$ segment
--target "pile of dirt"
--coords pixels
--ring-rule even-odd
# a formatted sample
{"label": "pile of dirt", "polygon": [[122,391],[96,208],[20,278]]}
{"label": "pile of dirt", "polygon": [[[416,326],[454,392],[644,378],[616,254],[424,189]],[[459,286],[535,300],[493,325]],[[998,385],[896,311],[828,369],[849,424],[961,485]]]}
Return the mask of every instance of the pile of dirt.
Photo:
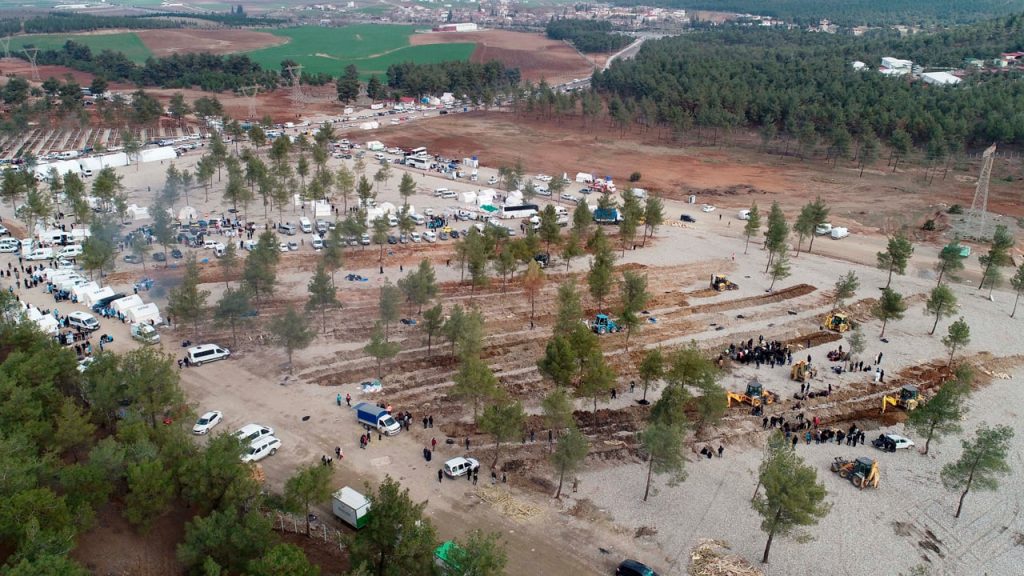
{"label": "pile of dirt", "polygon": [[745,559],[730,553],[726,542],[715,540],[707,540],[701,542],[691,553],[691,560],[688,573],[692,576],[764,576],[764,572],[752,566]]}

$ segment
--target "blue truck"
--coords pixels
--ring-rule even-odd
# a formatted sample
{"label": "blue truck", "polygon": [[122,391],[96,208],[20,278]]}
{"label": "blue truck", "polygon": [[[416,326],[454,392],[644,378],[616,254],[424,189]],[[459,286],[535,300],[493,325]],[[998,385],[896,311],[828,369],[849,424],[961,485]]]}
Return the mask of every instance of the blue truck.
{"label": "blue truck", "polygon": [[398,434],[402,428],[386,409],[369,403],[364,402],[358,404],[353,407],[356,413],[358,422],[370,429],[374,429],[379,432],[389,436]]}
{"label": "blue truck", "polygon": [[618,224],[621,220],[621,214],[616,208],[597,208],[593,214],[593,220],[599,224]]}

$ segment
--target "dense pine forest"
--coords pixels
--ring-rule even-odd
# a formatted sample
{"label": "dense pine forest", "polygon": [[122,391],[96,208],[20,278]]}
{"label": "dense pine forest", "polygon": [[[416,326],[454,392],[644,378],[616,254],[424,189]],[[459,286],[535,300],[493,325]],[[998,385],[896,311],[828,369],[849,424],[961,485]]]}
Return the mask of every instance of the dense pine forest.
{"label": "dense pine forest", "polygon": [[812,24],[824,19],[845,26],[911,24],[930,26],[969,23],[1019,12],[1024,6],[1017,0],[772,0],[617,0],[616,4],[624,6],[650,5],[695,10],[712,10],[772,16],[800,24]]}
{"label": "dense pine forest", "polygon": [[[962,66],[965,56],[990,60],[1003,52],[1024,48],[1024,16],[1019,15],[933,34],[907,37],[885,34],[861,37],[738,26],[647,42],[634,60],[618,61],[606,72],[594,74],[593,86],[608,97],[656,116],[658,121],[683,129],[694,126],[718,129],[745,127],[760,129],[766,137],[780,135],[841,142],[875,136],[902,148],[908,141],[918,147],[950,150],[996,142],[1024,145],[1024,80],[1020,71],[972,71],[960,86],[931,86],[907,76],[894,79],[874,72],[883,56],[909,59],[929,70]],[[867,70],[855,71],[850,63],[856,59],[868,63]]]}

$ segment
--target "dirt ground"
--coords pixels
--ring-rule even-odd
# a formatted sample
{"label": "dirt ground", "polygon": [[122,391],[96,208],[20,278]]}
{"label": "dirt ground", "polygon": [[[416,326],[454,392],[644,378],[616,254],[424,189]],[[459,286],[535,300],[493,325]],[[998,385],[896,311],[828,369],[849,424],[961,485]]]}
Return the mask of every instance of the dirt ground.
{"label": "dirt ground", "polygon": [[471,58],[473,62],[486,62],[492,60],[499,60],[508,67],[518,67],[524,79],[536,82],[545,79],[550,83],[559,83],[589,76],[595,65],[566,43],[549,39],[541,34],[495,30],[474,32],[455,32],[414,34],[409,41],[413,45],[465,42],[473,42],[478,45]]}
{"label": "dirt ground", "polygon": [[153,53],[157,57],[165,57],[177,53],[197,53],[204,52],[216,54],[225,54],[243,52],[286,43],[289,39],[264,32],[249,30],[221,30],[176,29],[172,30],[144,30],[135,32],[143,42]]}
{"label": "dirt ground", "polygon": [[[880,396],[909,381],[929,390],[940,371],[932,364],[946,355],[938,336],[927,336],[932,321],[922,312],[924,296],[935,283],[934,265],[942,237],[919,242],[907,273],[892,280],[911,305],[904,319],[888,323],[885,343],[877,338],[881,325],[866,312],[886,278],[874,265],[888,225],[973,187],[966,171],[928,188],[915,170],[891,174],[881,161],[860,179],[850,166],[837,168],[740,149],[660,145],[655,136],[617,138],[603,127],[590,131],[502,114],[451,115],[359,136],[393,145],[424,145],[445,156],[480,155],[482,182],[521,156],[528,174],[585,171],[611,174],[622,184],[633,169],[644,173],[639,185],[658,190],[666,197],[666,223],[644,247],[618,253],[617,267],[645,273],[649,282],[648,322],[631,335],[627,353],[624,333],[601,337],[603,352],[618,374],[616,399],[602,398],[596,417],[588,400],[577,400],[575,417],[593,446],[578,492],[556,500],[539,400],[552,388],[535,367],[553,327],[557,285],[586,273],[589,257],[576,258],[569,267],[556,255],[536,303],[535,329],[530,329],[530,303],[515,279],[505,287],[499,277],[476,291],[462,285],[451,242],[389,246],[378,265],[376,247],[346,249],[345,267],[336,274],[343,308],[327,312],[327,332],[296,354],[292,371],[281,348],[271,345],[264,322],[290,305],[301,309],[316,256],[300,235],[301,250],[283,255],[274,299],[261,305],[260,316],[234,340],[229,329],[208,324],[163,331],[164,350],[180,357],[180,341],[216,342],[232,348],[231,360],[182,371],[182,384],[195,411],[223,410],[227,432],[253,421],[273,426],[284,443],[281,452],[263,462],[268,489],[279,490],[295,468],[341,447],[346,457],[335,466],[335,485],[359,486],[392,475],[422,501],[443,539],[478,527],[502,533],[513,574],[603,574],[625,556],[643,559],[665,575],[683,575],[689,550],[702,537],[728,540],[744,558],[756,562],[764,541],[748,503],[764,436],[758,419],[735,407],[719,427],[690,442],[689,448],[723,444],[726,458],[705,462],[692,455],[687,482],[671,488],[658,476],[651,501],[642,504],[643,462],[635,440],[649,409],[636,403],[641,391],[628,392],[641,350],[660,346],[667,350],[694,342],[710,352],[759,335],[791,343],[820,367],[814,391],[833,387],[833,396],[814,399],[796,409],[796,387],[783,368],[728,366],[721,384],[737,391],[755,377],[781,396],[770,412],[793,418],[799,409],[839,428],[855,421],[870,432],[901,429],[898,416],[879,417]],[[825,468],[832,455],[860,455],[866,452],[844,447],[800,447],[801,452],[819,469],[836,508],[808,544],[778,539],[769,574],[818,574],[836,558],[853,567],[848,574],[897,574],[925,562],[940,574],[1010,574],[1024,559],[1016,534],[1024,534],[1019,508],[1008,495],[1020,493],[1024,473],[1017,467],[995,495],[971,495],[966,518],[950,521],[952,496],[935,483],[935,470],[960,452],[950,438],[927,459],[913,454],[881,454],[883,483],[877,491],[861,492],[831,476]],[[433,261],[446,311],[457,304],[479,308],[486,320],[485,359],[506,391],[524,403],[535,435],[502,447],[497,468],[509,481],[492,488],[486,473],[477,487],[463,479],[436,481],[443,460],[468,453],[488,465],[496,454],[492,440],[474,427],[471,409],[448,396],[457,364],[448,358],[448,344],[434,341],[430,350],[416,327],[393,325],[391,335],[402,351],[383,366],[384,392],[363,394],[358,384],[376,376],[375,362],[361,351],[376,319],[379,286],[397,280],[423,257]],[[971,432],[981,418],[1017,427],[1014,463],[1024,450],[1019,397],[1010,388],[1020,376],[1022,345],[1006,336],[1016,321],[1007,319],[1014,297],[1001,287],[990,301],[971,284],[980,267],[972,256],[962,282],[951,285],[972,328],[972,343],[961,353],[989,373],[972,400]],[[758,238],[747,248],[734,209],[778,199],[791,215],[815,193],[833,203],[834,223],[851,224],[852,236],[839,242],[819,238],[812,253],[792,258],[793,274],[770,291]],[[819,329],[835,279],[852,268],[862,283],[850,306],[869,343],[864,359],[884,351],[885,385],[874,385],[867,374],[832,374],[826,353],[846,341]],[[385,401],[414,415],[413,429],[358,449],[359,429],[350,411],[335,404],[338,394],[360,401]],[[462,205],[432,197],[432,189],[443,186],[463,193],[483,186],[409,169],[416,182],[415,210],[444,212]],[[150,206],[167,165],[147,164],[120,170],[131,202]],[[158,277],[156,289],[144,298],[165,306],[166,289],[177,281],[181,267],[152,272],[121,262],[107,282],[122,291],[144,273]],[[225,290],[222,272],[208,252],[198,251],[211,303]],[[225,214],[220,181],[206,203],[199,187],[189,197],[201,216]],[[727,273],[741,289],[714,294],[706,288],[710,273]],[[125,325],[103,322],[116,351],[132,347]],[[719,208],[708,215],[682,200],[693,191]],[[378,197],[397,204],[400,166]],[[198,151],[178,159],[179,168],[193,170]],[[433,438],[440,443],[430,463],[420,455]],[[47,306],[47,295],[36,289],[20,295]],[[258,201],[248,207],[248,217],[265,223]],[[992,193],[1006,203],[1013,195],[1000,185]],[[585,314],[595,313],[599,304],[584,296]],[[678,222],[681,212],[698,216],[695,225]],[[350,272],[367,277],[366,283],[342,280]],[[420,418],[433,415],[436,427],[424,430]],[[285,209],[283,219],[295,222],[302,212]],[[418,319],[417,311],[404,308],[401,315]],[[317,513],[331,519],[326,502]],[[10,207],[0,207],[8,222]]]}

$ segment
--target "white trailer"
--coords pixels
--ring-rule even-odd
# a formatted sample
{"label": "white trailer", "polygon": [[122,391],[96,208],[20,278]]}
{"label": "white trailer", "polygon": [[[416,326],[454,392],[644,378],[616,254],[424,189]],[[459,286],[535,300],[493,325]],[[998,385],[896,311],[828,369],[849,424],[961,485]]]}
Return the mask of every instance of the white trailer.
{"label": "white trailer", "polygon": [[357,529],[362,528],[365,524],[367,520],[367,515],[370,509],[370,503],[366,497],[352,488],[346,486],[335,492],[332,498],[332,507],[334,515],[347,524]]}

